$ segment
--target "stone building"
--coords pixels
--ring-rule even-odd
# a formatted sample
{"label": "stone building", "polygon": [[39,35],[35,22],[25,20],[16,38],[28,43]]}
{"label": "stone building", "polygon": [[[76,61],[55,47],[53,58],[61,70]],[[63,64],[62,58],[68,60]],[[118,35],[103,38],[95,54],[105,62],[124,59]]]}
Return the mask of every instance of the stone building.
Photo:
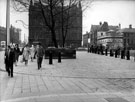
{"label": "stone building", "polygon": [[114,26],[110,25],[109,26],[107,22],[104,22],[100,28],[97,33],[97,43],[98,45],[102,44],[104,46],[108,46],[109,48],[116,49],[118,47],[123,47],[123,35],[119,33],[116,32],[121,29],[120,28],[119,26]]}
{"label": "stone building", "polygon": [[[38,2],[33,5],[30,5],[29,12],[29,41],[30,45],[39,42],[41,42],[44,48],[45,47],[52,46],[53,44],[51,32],[47,25],[44,21],[43,14],[41,10],[41,6]],[[67,30],[66,28],[67,34],[65,42],[65,46],[69,46],[74,45],[76,47],[77,47],[81,46],[82,38],[82,9],[80,4],[76,5],[71,5],[75,7],[71,7],[70,14],[72,16],[74,16],[69,19],[70,20],[68,21],[72,23]],[[62,46],[63,38],[62,39],[61,23],[61,13],[55,17],[55,25],[56,39],[59,46]],[[48,13],[49,12],[44,10],[48,21],[50,20],[50,14]],[[46,6],[47,5],[44,5],[44,9]],[[62,7],[58,7],[58,9],[60,8]],[[77,13],[77,15],[74,14]]]}
{"label": "stone building", "polygon": [[134,49],[135,51],[135,28],[132,28],[132,25],[129,25],[129,28],[124,28],[118,31],[118,33],[122,34],[123,36],[123,44],[125,48]]}
{"label": "stone building", "polygon": [[91,45],[97,45],[97,33],[99,30],[102,24],[100,21],[99,25],[91,25],[90,34]]}

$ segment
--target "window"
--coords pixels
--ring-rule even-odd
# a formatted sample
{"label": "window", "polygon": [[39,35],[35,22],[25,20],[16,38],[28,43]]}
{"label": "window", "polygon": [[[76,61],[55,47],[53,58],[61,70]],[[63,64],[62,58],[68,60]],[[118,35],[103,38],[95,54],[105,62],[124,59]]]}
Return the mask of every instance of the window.
{"label": "window", "polygon": [[127,39],[127,40],[128,45],[130,40],[128,39]]}
{"label": "window", "polygon": [[131,39],[131,44],[133,44],[133,39]]}
{"label": "window", "polygon": [[103,33],[101,33],[101,36],[103,36]]}
{"label": "window", "polygon": [[130,33],[129,34],[128,32],[127,37],[129,37]]}
{"label": "window", "polygon": [[126,39],[124,39],[124,43],[126,43]]}

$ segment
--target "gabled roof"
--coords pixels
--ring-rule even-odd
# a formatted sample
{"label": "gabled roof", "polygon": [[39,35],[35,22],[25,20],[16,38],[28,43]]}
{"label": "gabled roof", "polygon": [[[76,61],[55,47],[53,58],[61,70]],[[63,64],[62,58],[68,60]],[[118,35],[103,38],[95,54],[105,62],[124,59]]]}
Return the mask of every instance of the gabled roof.
{"label": "gabled roof", "polygon": [[105,22],[101,25],[91,25],[91,32],[100,31],[105,31],[105,32],[107,31],[110,32],[108,31],[115,32],[119,30],[119,26],[114,26],[110,25],[109,26],[107,22]]}
{"label": "gabled roof", "polygon": [[101,31],[117,31],[119,27],[117,26],[108,25],[108,23],[106,22],[104,22],[101,27],[100,30]]}
{"label": "gabled roof", "polygon": [[117,32],[126,33],[135,33],[135,28],[124,28],[122,29],[121,29]]}
{"label": "gabled roof", "polygon": [[91,30],[89,31],[94,32],[95,32],[99,30],[101,26],[99,25],[91,25]]}
{"label": "gabled roof", "polygon": [[108,31],[109,29],[108,23],[106,22],[105,22],[101,25],[100,30],[101,31]]}
{"label": "gabled roof", "polygon": [[119,28],[118,26],[114,26],[110,25],[109,27],[109,31],[110,30],[116,31],[120,29]]}

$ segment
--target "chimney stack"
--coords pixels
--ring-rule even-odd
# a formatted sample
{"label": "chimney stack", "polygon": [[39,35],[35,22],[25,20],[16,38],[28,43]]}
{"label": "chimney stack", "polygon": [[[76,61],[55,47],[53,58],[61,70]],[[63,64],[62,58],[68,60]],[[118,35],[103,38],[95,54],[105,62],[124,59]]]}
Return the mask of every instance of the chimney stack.
{"label": "chimney stack", "polygon": [[121,29],[121,24],[119,22],[119,29]]}
{"label": "chimney stack", "polygon": [[98,23],[101,25],[102,25],[102,22]]}
{"label": "chimney stack", "polygon": [[129,28],[132,29],[132,25],[130,23]]}

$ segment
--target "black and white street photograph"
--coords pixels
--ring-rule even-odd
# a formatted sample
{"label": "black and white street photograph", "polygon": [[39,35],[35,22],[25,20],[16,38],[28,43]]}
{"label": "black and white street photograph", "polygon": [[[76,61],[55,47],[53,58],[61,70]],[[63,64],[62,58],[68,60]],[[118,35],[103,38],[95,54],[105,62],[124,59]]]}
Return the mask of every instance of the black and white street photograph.
{"label": "black and white street photograph", "polygon": [[0,102],[135,102],[135,0],[0,0]]}

